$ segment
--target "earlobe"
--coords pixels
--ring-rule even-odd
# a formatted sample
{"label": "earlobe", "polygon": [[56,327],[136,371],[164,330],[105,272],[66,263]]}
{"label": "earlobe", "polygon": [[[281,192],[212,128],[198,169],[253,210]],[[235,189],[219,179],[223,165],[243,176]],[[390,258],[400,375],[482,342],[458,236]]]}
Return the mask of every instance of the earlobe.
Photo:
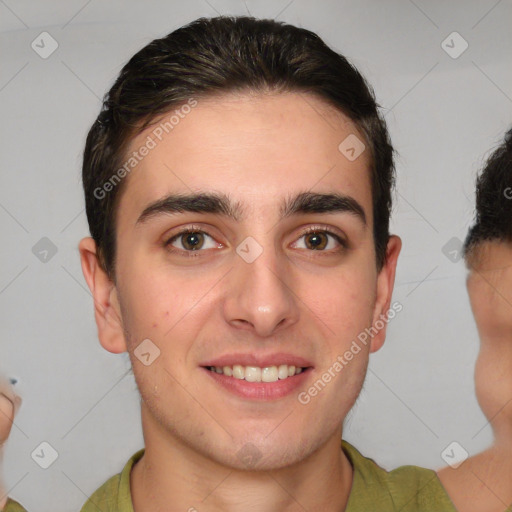
{"label": "earlobe", "polygon": [[387,326],[389,319],[388,317],[394,285],[397,261],[402,245],[401,239],[397,235],[392,235],[389,239],[387,246],[385,263],[379,273],[377,280],[377,293],[372,326],[377,332],[372,338],[370,351],[375,352],[381,348],[385,340]]}
{"label": "earlobe", "polygon": [[83,274],[92,295],[94,303],[95,319],[97,326],[99,340],[102,346],[108,351],[114,353],[119,353],[127,351],[117,295],[117,291],[116,287],[100,264],[98,257],[96,244],[91,237],[86,237],[79,242],[79,249]]}

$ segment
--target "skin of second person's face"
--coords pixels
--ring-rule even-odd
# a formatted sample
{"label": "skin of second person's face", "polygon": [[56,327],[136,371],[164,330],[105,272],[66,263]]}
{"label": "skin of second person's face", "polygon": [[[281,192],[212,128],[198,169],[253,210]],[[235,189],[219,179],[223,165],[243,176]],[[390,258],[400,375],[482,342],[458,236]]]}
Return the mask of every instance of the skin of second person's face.
{"label": "skin of second person's face", "polygon": [[498,240],[491,240],[480,243],[474,250],[469,262],[469,270],[467,280],[467,287],[473,313],[480,337],[480,350],[475,369],[475,381],[477,397],[484,413],[491,420],[497,435],[510,438],[512,431],[512,405],[510,398],[512,391],[512,243]]}
{"label": "skin of second person's face", "polygon": [[21,404],[21,399],[14,391],[13,387],[6,378],[0,376],[0,447],[6,442],[11,431],[14,418]]}
{"label": "skin of second person's face", "polygon": [[489,240],[480,244],[475,250],[467,280],[467,286],[476,323],[480,334],[483,339],[503,337],[507,339],[512,339],[512,243],[498,240]]}
{"label": "skin of second person's face", "polygon": [[[157,144],[127,177],[116,220],[117,235],[116,284],[111,283],[96,262],[94,242],[88,237],[79,244],[84,274],[94,296],[99,339],[104,348],[116,354],[128,350],[140,393],[146,450],[167,450],[171,446],[189,461],[203,463],[207,461],[242,470],[247,462],[240,455],[249,445],[257,454],[253,468],[265,470],[287,467],[327,450],[340,450],[342,423],[361,390],[370,352],[379,349],[385,338],[385,327],[365,346],[304,406],[298,399],[298,392],[308,390],[351,346],[356,337],[389,309],[400,240],[391,236],[386,266],[377,271],[374,246],[369,149],[352,162],[337,147],[350,134],[362,137],[347,117],[311,94],[282,93],[278,94],[229,94],[198,100],[198,105]],[[303,357],[312,366],[303,386],[295,392],[275,400],[241,398],[220,386],[203,366],[208,361],[227,354],[270,356],[279,353]],[[237,221],[222,215],[207,213],[162,213],[138,222],[139,215],[152,203],[170,194],[221,193],[240,205],[244,215]],[[367,220],[352,212],[300,213],[280,220],[282,202],[303,192],[347,195],[361,206]],[[165,243],[187,227],[205,233],[202,249],[187,252],[184,237]],[[161,351],[158,357],[147,367],[133,353],[147,338]],[[343,245],[327,233],[322,250],[313,250],[304,230],[311,227],[339,235]],[[262,253],[249,264],[235,250],[249,236],[262,248]],[[154,126],[132,139],[130,153],[143,145]]]}
{"label": "skin of second person's face", "polygon": [[6,441],[9,436],[10,430],[11,430],[14,413],[14,406],[13,402],[4,395],[5,394],[0,393],[0,446]]}

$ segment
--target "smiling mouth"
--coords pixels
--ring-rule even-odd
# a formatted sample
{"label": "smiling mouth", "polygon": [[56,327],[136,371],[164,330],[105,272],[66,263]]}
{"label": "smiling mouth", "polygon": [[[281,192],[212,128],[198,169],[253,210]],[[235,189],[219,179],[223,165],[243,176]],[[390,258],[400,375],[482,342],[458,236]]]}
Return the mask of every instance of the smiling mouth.
{"label": "smiling mouth", "polygon": [[248,382],[276,382],[279,380],[285,380],[301,373],[307,369],[307,367],[298,367],[291,365],[284,365],[263,367],[238,365],[228,366],[206,366],[205,368],[210,371],[240,380],[244,380]]}

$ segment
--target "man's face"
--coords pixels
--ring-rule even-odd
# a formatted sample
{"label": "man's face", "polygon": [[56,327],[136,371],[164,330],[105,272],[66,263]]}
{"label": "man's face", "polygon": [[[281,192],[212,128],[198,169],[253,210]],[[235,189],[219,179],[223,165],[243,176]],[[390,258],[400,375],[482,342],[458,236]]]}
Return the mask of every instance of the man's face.
{"label": "man's face", "polygon": [[[370,351],[381,346],[383,334],[366,345],[339,371],[332,371],[334,363],[389,305],[398,245],[387,266],[378,275],[375,259],[368,148],[352,162],[337,148],[350,134],[362,139],[349,119],[312,95],[289,93],[273,95],[228,95],[201,101],[150,151],[130,174],[118,208],[115,304],[124,330],[122,343],[101,342],[111,351],[128,350],[141,396],[146,445],[152,439],[170,439],[204,456],[232,467],[243,468],[247,462],[243,454],[258,460],[260,469],[281,467],[304,459],[333,437],[340,438],[342,422],[361,390]],[[218,213],[162,211],[154,208],[140,218],[150,205],[170,195],[200,194],[223,196],[238,206],[237,219]],[[211,372],[207,365],[233,366],[269,367],[285,364],[308,368],[303,373],[269,384],[241,380]],[[326,198],[319,196],[283,217],[281,212],[297,196],[304,193],[333,195]],[[307,392],[330,367],[332,378],[305,404],[298,399],[300,392]],[[132,141],[130,153],[143,145],[155,127],[151,127]],[[139,345],[146,363],[159,356],[147,366],[135,355]],[[274,369],[262,371],[273,379]],[[186,228],[194,233],[179,235]],[[259,370],[248,370],[249,378]]]}

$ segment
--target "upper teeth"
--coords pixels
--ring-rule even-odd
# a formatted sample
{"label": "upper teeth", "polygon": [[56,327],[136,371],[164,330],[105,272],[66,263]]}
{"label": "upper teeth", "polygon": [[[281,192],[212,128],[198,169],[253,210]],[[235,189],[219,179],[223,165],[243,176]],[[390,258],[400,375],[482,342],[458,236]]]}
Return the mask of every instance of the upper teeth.
{"label": "upper teeth", "polygon": [[265,367],[263,368],[252,366],[232,365],[234,366],[226,366],[222,367],[218,366],[212,366],[208,367],[211,371],[231,377],[239,379],[244,379],[249,382],[274,382],[278,380],[282,380],[302,372],[304,368],[285,365]]}

